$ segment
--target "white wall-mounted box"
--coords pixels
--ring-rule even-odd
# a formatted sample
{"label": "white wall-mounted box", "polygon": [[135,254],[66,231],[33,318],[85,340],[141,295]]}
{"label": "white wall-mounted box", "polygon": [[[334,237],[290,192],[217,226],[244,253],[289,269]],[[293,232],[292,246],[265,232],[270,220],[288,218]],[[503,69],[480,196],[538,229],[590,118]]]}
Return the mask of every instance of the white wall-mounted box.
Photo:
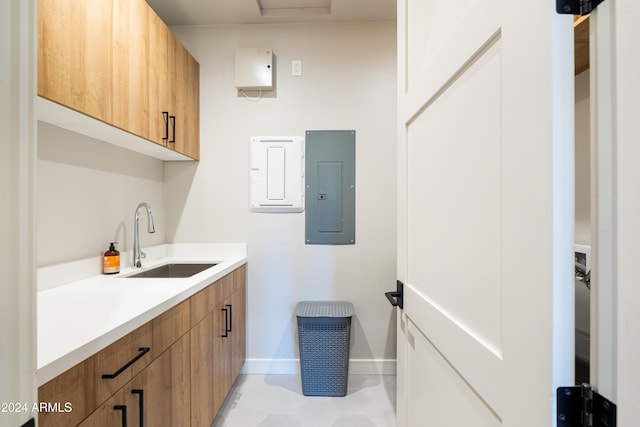
{"label": "white wall-mounted box", "polygon": [[235,55],[235,86],[237,89],[252,90],[273,90],[273,53],[271,48],[237,48]]}
{"label": "white wall-mounted box", "polygon": [[304,206],[304,138],[300,136],[289,136],[281,137],[263,136],[250,138],[250,210],[254,212],[303,212]]}

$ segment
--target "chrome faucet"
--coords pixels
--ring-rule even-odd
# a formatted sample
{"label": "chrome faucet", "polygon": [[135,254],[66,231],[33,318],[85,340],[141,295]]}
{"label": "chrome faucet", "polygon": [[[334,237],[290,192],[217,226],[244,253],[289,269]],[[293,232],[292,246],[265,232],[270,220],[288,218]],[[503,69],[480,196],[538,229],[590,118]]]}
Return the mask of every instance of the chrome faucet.
{"label": "chrome faucet", "polygon": [[141,208],[145,208],[147,212],[147,216],[148,230],[149,233],[155,233],[155,229],[152,212],[149,204],[145,202],[141,202],[137,207],[135,212],[134,227],[133,259],[133,268],[142,268],[141,260],[147,256],[140,248],[139,227],[139,217]]}

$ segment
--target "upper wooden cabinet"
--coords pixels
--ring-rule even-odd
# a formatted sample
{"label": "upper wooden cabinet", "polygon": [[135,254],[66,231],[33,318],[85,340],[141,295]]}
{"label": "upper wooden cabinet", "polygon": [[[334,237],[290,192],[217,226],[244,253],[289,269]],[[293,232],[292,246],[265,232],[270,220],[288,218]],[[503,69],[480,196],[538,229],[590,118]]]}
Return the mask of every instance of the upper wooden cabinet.
{"label": "upper wooden cabinet", "polygon": [[199,154],[199,65],[178,40],[172,34],[174,50],[174,77],[173,106],[175,114],[175,121],[172,135],[175,145],[174,149],[196,159]]}
{"label": "upper wooden cabinet", "polygon": [[[199,65],[144,0],[38,0],[38,96],[98,120],[128,133],[155,143],[197,160],[199,156]],[[130,144],[131,149],[149,154],[139,143]],[[110,142],[105,136],[80,131],[90,136]],[[117,145],[128,145],[112,142]]]}
{"label": "upper wooden cabinet", "polygon": [[112,2],[100,0],[39,0],[38,8],[38,95],[105,122],[111,122],[111,94],[112,70],[111,66],[112,26]]}
{"label": "upper wooden cabinet", "polygon": [[150,90],[148,82],[149,60],[152,55],[149,48],[148,36],[149,18],[151,11],[145,1],[112,0],[113,11],[112,28],[112,82],[111,89],[112,125],[149,140],[149,108]]}
{"label": "upper wooden cabinet", "polygon": [[151,13],[149,20],[149,50],[155,53],[149,59],[149,91],[154,94],[149,98],[149,140],[168,147],[169,135],[169,111],[173,109],[172,81],[174,56],[173,35],[163,22],[155,13]]}
{"label": "upper wooden cabinet", "polygon": [[151,97],[149,105],[150,117],[149,139],[157,143],[168,147],[195,159],[199,159],[199,65],[186,49],[154,13],[154,18],[150,19],[149,32],[150,50],[158,54],[150,58],[149,83]]}

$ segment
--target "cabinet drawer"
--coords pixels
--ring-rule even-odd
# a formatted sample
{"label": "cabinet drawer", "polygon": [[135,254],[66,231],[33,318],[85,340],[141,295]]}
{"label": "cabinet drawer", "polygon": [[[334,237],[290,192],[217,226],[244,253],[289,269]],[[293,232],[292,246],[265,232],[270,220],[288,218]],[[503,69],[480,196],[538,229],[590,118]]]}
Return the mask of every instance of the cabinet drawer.
{"label": "cabinet drawer", "polygon": [[93,375],[95,360],[94,358],[90,358],[72,367],[67,371],[38,388],[38,401],[47,403],[60,402],[64,404],[68,402],[72,405],[72,412],[45,412],[39,413],[38,418],[39,425],[45,427],[63,427],[74,426],[79,423],[98,406],[95,396],[93,386],[94,382],[89,380]]}
{"label": "cabinet drawer", "polygon": [[190,327],[190,302],[186,300],[152,320],[153,335],[152,359],[159,357],[162,353],[181,337],[189,331]]}
{"label": "cabinet drawer", "polygon": [[246,282],[246,265],[243,265],[237,269],[233,273],[233,293],[237,292],[244,289]]}
{"label": "cabinet drawer", "polygon": [[[85,417],[93,412],[152,361],[151,351],[143,352],[139,348],[152,348],[152,323],[149,322],[43,385],[38,390],[38,400],[42,402],[69,402],[74,410],[70,412],[44,412],[39,414],[39,425],[46,427],[65,427],[74,426],[81,422]],[[115,378],[102,378],[103,374],[115,376]]]}
{"label": "cabinet drawer", "polygon": [[190,298],[190,326],[193,327],[202,320],[234,292],[234,272],[232,272],[213,283]]}
{"label": "cabinet drawer", "polygon": [[[95,394],[98,405],[105,401],[152,361],[151,351],[143,352],[145,348],[152,349],[152,322],[149,322],[107,347],[95,355],[95,369],[93,377],[95,384]],[[103,378],[103,375],[116,376],[113,378]]]}
{"label": "cabinet drawer", "polygon": [[212,284],[197,293],[190,298],[190,326],[192,328],[209,314],[213,310],[215,297],[214,294],[214,284]]}
{"label": "cabinet drawer", "polygon": [[222,304],[234,291],[234,272],[230,273],[223,277],[214,284],[215,301],[215,306]]}

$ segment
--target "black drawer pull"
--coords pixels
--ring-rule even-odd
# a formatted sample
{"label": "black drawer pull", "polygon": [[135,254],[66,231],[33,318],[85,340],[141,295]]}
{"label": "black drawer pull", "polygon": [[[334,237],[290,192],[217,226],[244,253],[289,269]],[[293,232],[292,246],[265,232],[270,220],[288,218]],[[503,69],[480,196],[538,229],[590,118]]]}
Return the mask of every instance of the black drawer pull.
{"label": "black drawer pull", "polygon": [[228,332],[232,332],[232,305],[228,304],[226,304],[226,307],[228,307],[228,315],[229,319],[228,324]]}
{"label": "black drawer pull", "polygon": [[220,336],[222,337],[228,337],[229,328],[228,327],[228,310],[227,308],[223,308],[220,310],[224,312],[225,324],[225,331],[223,335]]}
{"label": "black drawer pull", "polygon": [[175,121],[176,117],[174,116],[169,116],[171,122],[172,130],[172,139],[168,141],[170,142],[168,143],[175,143],[176,141],[176,123]]}
{"label": "black drawer pull", "polygon": [[127,427],[127,409],[126,405],[115,405],[113,410],[117,410],[122,411],[122,427]]}
{"label": "black drawer pull", "polygon": [[140,389],[134,389],[130,392],[133,394],[138,394],[139,402],[139,427],[144,427],[144,390]]}
{"label": "black drawer pull", "polygon": [[164,141],[168,141],[169,137],[169,112],[165,112],[163,111],[162,113],[164,121],[165,126],[165,130],[164,135],[162,139]]}
{"label": "black drawer pull", "polygon": [[102,377],[104,379],[114,379],[134,363],[142,357],[148,352],[150,351],[150,347],[142,347],[138,349],[140,353],[126,364],[118,370],[113,374],[103,374]]}

